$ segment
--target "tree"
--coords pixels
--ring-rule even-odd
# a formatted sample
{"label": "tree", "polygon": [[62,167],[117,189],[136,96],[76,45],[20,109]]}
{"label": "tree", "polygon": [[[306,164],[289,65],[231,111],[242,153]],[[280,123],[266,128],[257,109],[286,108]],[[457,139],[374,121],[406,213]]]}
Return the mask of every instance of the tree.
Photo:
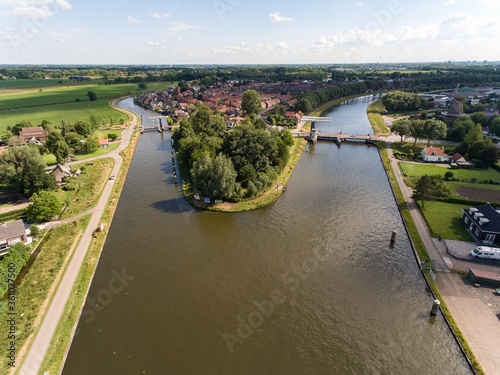
{"label": "tree", "polygon": [[45,144],[46,148],[56,157],[58,163],[62,164],[69,154],[69,149],[68,145],[65,140],[61,134],[57,132],[52,132],[54,133],[50,133]]}
{"label": "tree", "polygon": [[32,203],[27,210],[27,217],[33,220],[41,222],[50,220],[61,212],[62,206],[58,199],[53,193],[43,190],[33,194],[30,200]]}
{"label": "tree", "polygon": [[242,108],[248,115],[253,114],[258,114],[262,112],[261,100],[260,95],[257,91],[253,90],[247,90],[243,93],[242,98],[242,102],[241,106]]}
{"label": "tree", "polygon": [[201,159],[195,162],[191,171],[191,175],[194,183],[195,189],[203,194],[204,196],[217,199],[230,198],[233,196],[236,188],[236,178],[237,174],[230,159],[221,153],[219,153],[215,159],[212,159],[208,153],[205,153]]}
{"label": "tree", "polygon": [[500,116],[496,116],[490,123],[489,128],[494,132],[496,136],[500,136]]}
{"label": "tree", "polygon": [[420,95],[406,92],[402,91],[391,91],[382,98],[382,102],[386,108],[388,112],[394,113],[395,112],[402,112],[413,111],[417,110],[425,105],[425,100]]}
{"label": "tree", "polygon": [[425,135],[428,140],[427,146],[429,146],[431,140],[438,139],[445,139],[447,130],[447,125],[443,121],[437,120],[425,120],[423,130]]}
{"label": "tree", "polygon": [[81,121],[81,119],[79,122],[78,120],[74,126],[75,132],[85,137],[89,136],[92,132],[93,130],[92,125],[85,121]]}
{"label": "tree", "polygon": [[464,141],[469,147],[476,142],[484,140],[483,139],[482,128],[480,124],[476,124],[467,134],[464,139]]}
{"label": "tree", "polygon": [[53,176],[45,172],[46,165],[37,148],[29,146],[9,148],[0,158],[0,182],[7,185],[10,188],[21,193],[31,196],[32,194],[41,190],[51,190],[55,188],[56,182]]}
{"label": "tree", "polygon": [[481,161],[490,166],[494,165],[498,162],[499,158],[498,151],[497,147],[495,145],[491,144],[479,152],[479,157]]}
{"label": "tree", "polygon": [[430,177],[427,175],[423,175],[420,179],[417,184],[416,189],[413,195],[416,200],[420,200],[422,205],[423,208],[424,206],[424,201],[430,199],[432,195],[432,183]]}
{"label": "tree", "polygon": [[88,137],[82,145],[82,153],[85,154],[91,154],[97,151],[99,147],[99,142],[97,138],[98,137],[90,137],[89,139]]}
{"label": "tree", "polygon": [[139,83],[138,84],[138,88],[142,90],[147,90],[147,83],[145,82],[141,82]]}
{"label": "tree", "polygon": [[56,143],[54,148],[53,149],[52,153],[56,158],[57,163],[62,164],[64,164],[65,159],[69,156],[70,152],[70,150],[67,144],[64,140],[61,140]]}
{"label": "tree", "polygon": [[88,97],[90,101],[96,101],[98,99],[96,94],[92,91],[88,91],[87,94]]}
{"label": "tree", "polygon": [[392,123],[391,130],[398,134],[401,138],[401,144],[403,144],[403,142],[404,138],[411,134],[411,124],[410,120],[406,119],[399,119],[401,120],[397,120]]}
{"label": "tree", "polygon": [[12,133],[15,135],[19,135],[23,127],[32,127],[33,125],[29,122],[24,120],[16,124],[12,127]]}
{"label": "tree", "polygon": [[483,112],[474,112],[470,117],[472,121],[476,124],[481,124],[481,126],[485,126],[487,121],[487,118],[485,113]]}
{"label": "tree", "polygon": [[422,138],[424,135],[424,121],[422,120],[411,120],[410,134],[414,139],[414,143],[413,147],[416,147],[416,143],[418,139]]}

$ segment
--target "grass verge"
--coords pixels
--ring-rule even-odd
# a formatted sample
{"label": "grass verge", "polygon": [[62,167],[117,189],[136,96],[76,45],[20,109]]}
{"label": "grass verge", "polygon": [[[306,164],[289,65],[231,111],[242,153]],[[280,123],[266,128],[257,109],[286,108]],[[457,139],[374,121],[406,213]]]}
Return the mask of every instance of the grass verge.
{"label": "grass verge", "polygon": [[386,126],[381,114],[385,112],[385,108],[383,104],[381,98],[368,106],[367,111],[367,115],[375,135],[382,136],[388,136],[391,134],[390,129]]}

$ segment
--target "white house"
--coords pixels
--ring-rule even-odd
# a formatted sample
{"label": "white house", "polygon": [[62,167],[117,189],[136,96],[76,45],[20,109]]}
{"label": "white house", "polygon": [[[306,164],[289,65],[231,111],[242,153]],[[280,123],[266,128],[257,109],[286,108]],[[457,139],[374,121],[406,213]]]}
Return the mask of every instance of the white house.
{"label": "white house", "polygon": [[450,160],[449,156],[445,154],[444,147],[438,148],[440,147],[435,147],[429,146],[431,147],[425,147],[422,151],[422,157],[423,161],[430,162],[439,162],[446,163]]}

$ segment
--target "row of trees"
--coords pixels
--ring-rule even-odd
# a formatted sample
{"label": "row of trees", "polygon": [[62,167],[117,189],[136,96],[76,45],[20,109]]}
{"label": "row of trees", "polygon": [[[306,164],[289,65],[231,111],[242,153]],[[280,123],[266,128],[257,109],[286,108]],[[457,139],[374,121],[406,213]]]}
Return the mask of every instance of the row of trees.
{"label": "row of trees", "polygon": [[401,137],[401,143],[403,143],[404,139],[408,137],[414,138],[414,148],[418,139],[427,139],[428,141],[427,146],[429,146],[431,140],[440,139],[445,139],[447,132],[447,126],[443,121],[432,119],[423,120],[419,119],[402,119],[392,122],[391,130],[396,133]]}
{"label": "row of trees", "polygon": [[208,107],[203,105],[198,107],[197,111],[187,120],[182,121],[179,128],[174,131],[173,136],[178,153],[178,159],[182,166],[189,171],[192,183],[196,191],[207,197],[218,199],[230,199],[235,201],[253,197],[273,184],[289,158],[289,148],[293,143],[293,139],[289,131],[268,131],[265,122],[260,118],[250,115],[241,123],[234,127],[232,131],[227,132],[223,117],[219,112],[212,113]]}
{"label": "row of trees", "polygon": [[328,87],[308,92],[300,97],[296,105],[296,109],[306,113],[308,113],[322,104],[332,100],[347,96],[367,92],[368,87],[366,82],[355,82],[357,83],[342,84]]}

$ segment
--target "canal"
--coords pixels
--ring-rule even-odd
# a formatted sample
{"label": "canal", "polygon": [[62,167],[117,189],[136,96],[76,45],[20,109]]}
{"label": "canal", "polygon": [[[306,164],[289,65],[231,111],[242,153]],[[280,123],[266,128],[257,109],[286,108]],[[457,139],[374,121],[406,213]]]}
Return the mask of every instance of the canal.
{"label": "canal", "polygon": [[[62,374],[428,374],[471,374],[441,315],[434,321],[429,319],[432,298],[419,271],[376,148],[372,146],[319,142],[303,154],[282,197],[270,207],[243,213],[229,214],[194,211],[184,200],[179,187],[174,184],[170,154],[170,135],[153,132],[141,135],[80,321]],[[373,97],[367,97],[350,101],[332,110],[333,124],[319,123],[320,130],[363,134],[372,133],[365,110]],[[119,104],[147,117],[152,113],[134,106],[130,98]],[[388,246],[393,229],[398,231],[395,247]]]}

